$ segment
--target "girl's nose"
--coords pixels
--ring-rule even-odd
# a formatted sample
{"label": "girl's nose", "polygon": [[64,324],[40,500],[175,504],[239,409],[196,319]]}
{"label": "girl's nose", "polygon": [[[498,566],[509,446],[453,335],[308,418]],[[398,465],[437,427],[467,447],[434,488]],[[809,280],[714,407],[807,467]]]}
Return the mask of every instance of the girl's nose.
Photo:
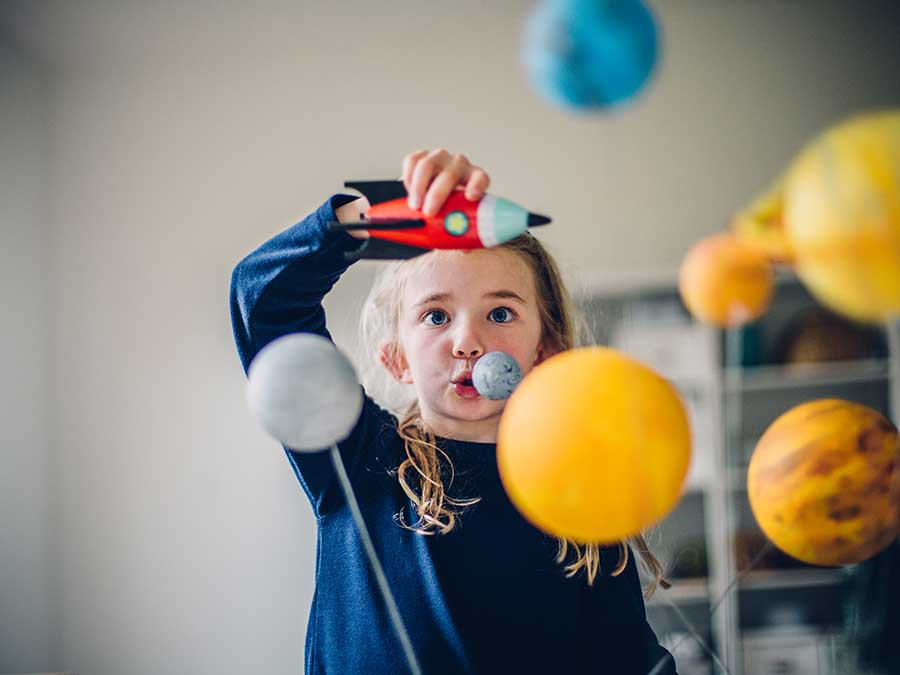
{"label": "girl's nose", "polygon": [[483,346],[479,338],[475,331],[469,326],[461,325],[453,346],[453,353],[454,357],[464,359],[471,359],[480,357],[484,353]]}
{"label": "girl's nose", "polygon": [[471,349],[467,349],[458,347],[454,351],[454,356],[458,358],[470,359],[477,358],[481,356],[483,351],[480,347],[475,347]]}

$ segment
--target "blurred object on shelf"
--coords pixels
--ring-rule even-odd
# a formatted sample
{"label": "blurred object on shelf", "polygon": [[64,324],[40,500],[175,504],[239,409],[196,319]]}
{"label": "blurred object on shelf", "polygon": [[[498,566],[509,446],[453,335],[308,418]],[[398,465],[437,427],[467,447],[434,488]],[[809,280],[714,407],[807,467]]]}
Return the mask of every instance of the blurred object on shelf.
{"label": "blurred object on shelf", "polygon": [[[849,675],[836,671],[833,656],[833,637],[829,634],[820,632],[805,623],[787,624],[779,623],[767,628],[745,632],[743,638],[744,675]],[[785,617],[788,611],[785,607]]]}
{"label": "blurred object on shelf", "polygon": [[821,307],[811,307],[797,315],[786,327],[779,341],[776,357],[778,361],[793,366],[803,366],[807,364],[843,360],[857,360],[882,357],[886,354],[883,339],[878,330],[849,321]]}
{"label": "blurred object on shelf", "polygon": [[808,622],[803,608],[797,604],[789,603],[784,603],[773,606],[766,614],[765,621],[767,626],[786,626],[793,627],[800,626],[805,627]]}
{"label": "blurred object on shelf", "polygon": [[715,464],[715,428],[712,422],[713,418],[711,408],[714,402],[708,391],[700,387],[679,386],[676,382],[681,398],[687,409],[691,426],[693,441],[693,451],[687,481],[687,489],[702,489],[716,479]]}
{"label": "blurred object on shelf", "polygon": [[660,636],[660,644],[670,651],[676,662],[678,671],[681,675],[697,675],[710,673],[711,662],[704,648],[692,634],[685,632],[673,631]]}
{"label": "blurred object on shelf", "polygon": [[747,324],[739,328],[740,334],[740,365],[743,367],[753,367],[762,365],[763,361],[763,353],[760,335],[760,321]]}
{"label": "blurred object on shelf", "polygon": [[670,380],[694,380],[710,375],[714,364],[709,356],[712,352],[714,333],[701,324],[678,317],[661,315],[655,317],[634,313],[615,326],[610,335],[610,346],[628,353]]}
{"label": "blurred object on shelf", "polygon": [[673,579],[700,578],[708,576],[707,553],[705,539],[701,536],[688,538],[679,541],[672,557],[671,567],[667,575]]}

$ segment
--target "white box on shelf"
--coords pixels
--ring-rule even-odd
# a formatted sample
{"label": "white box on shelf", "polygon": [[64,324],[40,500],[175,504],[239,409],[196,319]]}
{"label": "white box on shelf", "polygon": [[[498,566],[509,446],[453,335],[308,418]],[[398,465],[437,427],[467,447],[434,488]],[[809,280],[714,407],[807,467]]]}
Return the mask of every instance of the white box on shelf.
{"label": "white box on shelf", "polygon": [[797,627],[784,626],[776,628],[745,632],[742,640],[744,668],[744,675],[838,675],[834,669],[831,657],[830,636],[822,633]]}
{"label": "white box on shelf", "polygon": [[687,487],[702,488],[707,486],[715,479],[715,428],[709,391],[698,388],[681,387],[679,392],[687,411],[691,429],[692,445],[691,461],[687,478]]}
{"label": "white box on shelf", "polygon": [[612,331],[609,345],[631,355],[673,382],[689,383],[709,379],[716,365],[712,357],[716,352],[713,342],[716,336],[714,331],[695,321],[677,321],[657,322],[651,321],[622,321]]}

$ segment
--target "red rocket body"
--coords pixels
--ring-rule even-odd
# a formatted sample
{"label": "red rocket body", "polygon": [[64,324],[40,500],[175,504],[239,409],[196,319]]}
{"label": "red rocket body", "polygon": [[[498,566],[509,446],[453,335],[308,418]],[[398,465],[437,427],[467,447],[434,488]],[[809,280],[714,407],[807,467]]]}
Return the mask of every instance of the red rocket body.
{"label": "red rocket body", "polygon": [[[420,210],[409,209],[406,197],[374,205],[366,213],[367,220],[371,222],[404,220],[409,221],[420,220],[424,223],[417,228],[389,230],[369,229],[369,236],[428,249],[465,249],[480,248],[484,246],[479,236],[477,211],[480,201],[469,201],[462,191],[455,191],[448,198],[441,210],[433,216],[426,216]],[[451,234],[446,223],[458,223],[457,234]]]}

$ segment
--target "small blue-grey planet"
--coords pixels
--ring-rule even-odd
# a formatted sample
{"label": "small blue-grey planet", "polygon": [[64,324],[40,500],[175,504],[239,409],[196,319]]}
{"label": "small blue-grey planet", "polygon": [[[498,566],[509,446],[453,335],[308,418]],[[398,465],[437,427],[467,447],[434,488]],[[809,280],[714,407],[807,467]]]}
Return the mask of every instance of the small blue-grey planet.
{"label": "small blue-grey planet", "polygon": [[472,377],[473,385],[482,397],[492,400],[500,400],[509,398],[523,378],[522,370],[514,358],[507,353],[500,351],[488,353],[478,359],[473,369]]}

